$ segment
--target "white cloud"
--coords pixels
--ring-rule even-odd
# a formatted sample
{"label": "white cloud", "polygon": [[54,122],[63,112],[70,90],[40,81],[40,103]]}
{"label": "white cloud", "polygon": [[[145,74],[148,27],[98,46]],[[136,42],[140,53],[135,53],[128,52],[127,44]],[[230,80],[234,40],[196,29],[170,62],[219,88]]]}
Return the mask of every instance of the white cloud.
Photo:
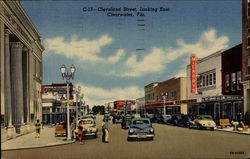
{"label": "white cloud", "polygon": [[121,57],[125,55],[125,51],[123,49],[119,49],[114,56],[112,56],[108,57],[107,61],[113,63],[114,63],[118,62],[121,58]]}
{"label": "white cloud", "polygon": [[224,36],[217,37],[216,34],[217,33],[215,29],[211,29],[202,33],[198,41],[193,44],[189,44],[182,40],[183,39],[178,39],[177,42],[178,48],[174,49],[170,48],[167,49],[168,54],[167,55],[168,61],[171,62],[184,55],[190,55],[194,54],[201,58],[218,51],[224,49],[228,47],[228,43],[229,41],[228,37]]}
{"label": "white cloud", "polygon": [[[189,56],[193,54],[197,55],[200,58],[204,57],[208,55],[223,49],[227,48],[229,40],[227,36],[223,36],[217,37],[216,33],[217,33],[215,29],[210,29],[203,32],[200,37],[195,43],[191,44],[187,43],[182,39],[177,39],[177,48],[172,48],[170,47],[166,49],[158,48],[154,48],[139,61],[138,58],[135,54],[131,55],[127,60],[124,65],[127,71],[119,74],[115,71],[109,73],[115,75],[122,77],[136,77],[141,76],[152,73],[160,72],[167,69],[167,65],[181,57],[185,56]],[[184,76],[184,70],[187,63],[185,61],[185,67],[182,62],[180,69],[176,75],[179,76]]]}
{"label": "white cloud", "polygon": [[[131,77],[135,77],[150,73],[155,72],[161,71],[165,69],[165,65],[163,65],[167,62],[165,61],[166,59],[163,50],[158,48],[153,48],[147,55],[142,58],[144,59],[138,59],[138,57],[134,54],[127,59],[124,65],[128,71],[118,75],[120,76],[127,77],[125,76]],[[117,73],[112,73],[115,74]]]}
{"label": "white cloud", "polygon": [[86,100],[86,104],[91,105],[99,105],[97,104],[103,105],[108,102],[111,102],[116,100],[135,99],[144,96],[144,90],[142,89],[140,89],[136,86],[132,86],[124,88],[117,88],[105,89],[92,86],[86,85],[82,83],[76,84],[80,86],[81,86],[82,89],[81,89],[84,94],[85,97],[83,98]]}
{"label": "white cloud", "polygon": [[81,60],[84,61],[90,61],[94,62],[98,61],[107,62],[105,61],[111,62],[115,62],[119,61],[120,57],[125,54],[123,50],[118,50],[116,54],[117,55],[112,56],[107,59],[103,57],[99,56],[102,52],[102,48],[111,44],[113,40],[110,36],[106,35],[103,35],[98,38],[94,40],[83,39],[85,38],[79,39],[76,35],[72,35],[70,41],[66,41],[64,37],[59,37],[49,38],[45,39],[45,47],[47,52],[54,52],[55,54],[59,54],[64,56],[68,58]]}

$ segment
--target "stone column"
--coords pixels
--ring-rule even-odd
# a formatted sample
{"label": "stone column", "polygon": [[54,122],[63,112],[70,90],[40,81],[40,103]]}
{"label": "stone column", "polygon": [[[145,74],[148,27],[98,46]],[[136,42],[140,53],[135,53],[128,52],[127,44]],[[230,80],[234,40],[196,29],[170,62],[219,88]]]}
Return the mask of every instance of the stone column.
{"label": "stone column", "polygon": [[14,118],[14,125],[16,128],[16,132],[22,134],[26,133],[25,132],[24,125],[24,120],[23,101],[23,83],[22,64],[22,50],[23,44],[20,42],[12,42],[10,43],[11,49],[11,72],[12,92],[12,98],[13,96],[12,102],[12,106]]}
{"label": "stone column", "polygon": [[22,63],[23,69],[23,92],[24,108],[24,121],[26,125],[25,125],[27,132],[27,133],[31,131],[30,126],[30,104],[29,99],[30,101],[29,94],[29,63],[29,51],[27,47],[23,47],[23,57],[22,55],[23,61],[23,65]]}
{"label": "stone column", "polygon": [[5,57],[4,55],[5,61],[5,75],[4,79],[5,89],[5,112],[7,123],[7,139],[9,139],[15,137],[15,129],[12,124],[12,105],[11,96],[12,98],[11,89],[11,83],[10,66],[11,66],[10,59],[10,50],[9,39],[9,35],[11,34],[10,30],[6,29],[4,31],[4,47]]}

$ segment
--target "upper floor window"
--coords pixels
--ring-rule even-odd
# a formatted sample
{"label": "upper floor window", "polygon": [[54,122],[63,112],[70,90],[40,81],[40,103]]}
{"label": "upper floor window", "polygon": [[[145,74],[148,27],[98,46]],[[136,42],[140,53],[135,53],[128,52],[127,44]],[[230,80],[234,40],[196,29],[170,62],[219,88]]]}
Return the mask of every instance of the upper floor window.
{"label": "upper floor window", "polygon": [[231,76],[231,90],[234,91],[236,90],[236,73],[232,73]]}
{"label": "upper floor window", "polygon": [[247,69],[247,74],[250,75],[250,56],[248,56]]}
{"label": "upper floor window", "polygon": [[250,1],[248,0],[247,3],[247,12],[249,18],[250,16]]}
{"label": "upper floor window", "polygon": [[216,73],[213,73],[213,84],[216,84]]}
{"label": "upper floor window", "polygon": [[238,71],[237,74],[237,90],[241,90],[241,82],[240,84],[241,80],[241,71]]}
{"label": "upper floor window", "polygon": [[229,92],[230,88],[230,84],[229,79],[230,81],[229,77],[230,79],[229,74],[226,74],[225,77],[225,91],[228,92]]}
{"label": "upper floor window", "polygon": [[216,84],[216,75],[215,70],[210,71],[206,72],[198,75],[200,76],[197,78],[197,88],[205,87],[210,86],[212,86]]}

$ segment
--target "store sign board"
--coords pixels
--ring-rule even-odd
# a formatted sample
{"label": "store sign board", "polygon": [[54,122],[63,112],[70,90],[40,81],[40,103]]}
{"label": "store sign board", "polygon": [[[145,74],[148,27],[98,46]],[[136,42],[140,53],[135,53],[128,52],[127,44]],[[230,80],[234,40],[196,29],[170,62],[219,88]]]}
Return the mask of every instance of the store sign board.
{"label": "store sign board", "polygon": [[197,83],[196,80],[196,56],[192,56],[190,57],[191,71],[191,93],[194,94],[195,94],[197,90],[195,89],[197,89],[196,84]]}

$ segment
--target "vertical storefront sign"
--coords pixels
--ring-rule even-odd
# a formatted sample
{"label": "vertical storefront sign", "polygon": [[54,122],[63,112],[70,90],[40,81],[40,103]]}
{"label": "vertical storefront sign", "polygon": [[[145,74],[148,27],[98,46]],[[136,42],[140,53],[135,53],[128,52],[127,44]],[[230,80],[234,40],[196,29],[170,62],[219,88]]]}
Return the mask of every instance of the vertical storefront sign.
{"label": "vertical storefront sign", "polygon": [[196,93],[196,87],[197,89],[196,84],[196,56],[191,56],[190,60],[191,66],[191,93],[194,94]]}

